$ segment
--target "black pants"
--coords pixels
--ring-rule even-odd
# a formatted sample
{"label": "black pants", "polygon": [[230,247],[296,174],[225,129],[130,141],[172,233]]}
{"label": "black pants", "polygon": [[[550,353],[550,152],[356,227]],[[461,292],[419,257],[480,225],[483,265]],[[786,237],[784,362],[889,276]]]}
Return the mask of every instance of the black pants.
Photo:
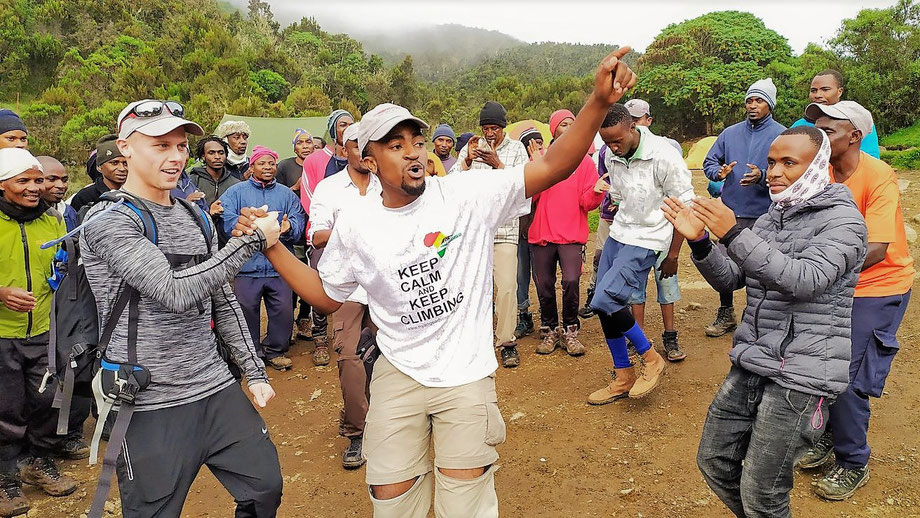
{"label": "black pants", "polygon": [[277,450],[269,437],[265,423],[238,385],[234,385],[202,400],[171,408],[134,413],[126,435],[125,448],[118,459],[117,470],[123,516],[128,517],[174,518],[180,515],[189,490],[201,467],[206,465],[237,502],[235,518],[273,518],[280,503],[283,484]]}
{"label": "black pants", "polygon": [[[311,333],[314,337],[321,336],[326,336],[328,331],[328,316],[319,312],[316,308],[312,308],[313,324]],[[309,255],[310,265],[313,269],[317,269],[318,263],[321,257],[322,257],[323,249],[314,249],[312,247]]]}
{"label": "black pants", "polygon": [[49,334],[45,333],[30,339],[0,339],[0,474],[15,473],[18,461],[25,455],[45,455],[65,438],[56,434],[58,411],[51,407],[55,393],[53,384],[41,395],[38,390],[48,365],[47,350]]}
{"label": "black pants", "polygon": [[579,281],[583,264],[583,244],[556,244],[550,243],[545,245],[531,245],[531,260],[540,307],[542,326],[554,329],[559,325],[559,315],[556,303],[556,277],[557,265],[562,269],[562,318],[564,326],[579,326],[578,310],[579,306]]}

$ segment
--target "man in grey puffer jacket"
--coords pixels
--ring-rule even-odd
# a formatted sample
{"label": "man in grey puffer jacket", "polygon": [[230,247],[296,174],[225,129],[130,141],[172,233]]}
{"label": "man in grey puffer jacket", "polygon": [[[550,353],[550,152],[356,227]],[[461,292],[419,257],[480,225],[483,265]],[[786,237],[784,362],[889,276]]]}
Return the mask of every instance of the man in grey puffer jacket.
{"label": "man in grey puffer jacket", "polygon": [[[849,191],[838,184],[828,185],[830,149],[827,137],[817,129],[801,127],[784,131],[770,146],[767,175],[772,203],[766,215],[760,217],[751,230],[737,226],[733,213],[719,199],[698,199],[688,208],[671,198],[664,209],[669,219],[691,244],[693,262],[716,290],[747,288],[747,305],[730,354],[732,367],[710,407],[703,430],[697,461],[706,482],[737,517],[789,517],[789,499],[795,463],[822,434],[829,400],[847,388],[850,353],[850,321],[854,290],[867,249],[867,229]],[[704,226],[726,246],[727,255],[712,245]]]}

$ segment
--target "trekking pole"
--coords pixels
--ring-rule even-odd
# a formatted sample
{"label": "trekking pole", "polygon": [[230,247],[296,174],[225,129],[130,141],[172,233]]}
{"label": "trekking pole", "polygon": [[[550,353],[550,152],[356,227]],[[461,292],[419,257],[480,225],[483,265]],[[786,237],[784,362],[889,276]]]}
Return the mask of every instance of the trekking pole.
{"label": "trekking pole", "polygon": [[40,246],[40,249],[44,250],[57,245],[67,239],[76,235],[89,225],[99,220],[99,217],[103,216],[124,203],[124,199],[118,199],[118,201],[108,207],[94,217],[93,221],[88,220],[61,237],[45,243]]}

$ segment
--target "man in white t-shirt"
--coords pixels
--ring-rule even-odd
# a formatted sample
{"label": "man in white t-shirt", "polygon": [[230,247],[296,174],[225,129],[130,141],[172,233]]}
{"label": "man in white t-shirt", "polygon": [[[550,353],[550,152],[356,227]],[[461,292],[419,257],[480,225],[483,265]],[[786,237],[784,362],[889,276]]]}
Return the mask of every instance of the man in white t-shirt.
{"label": "man in white t-shirt", "polygon": [[[428,516],[434,487],[436,517],[498,517],[498,501],[494,486],[496,446],[505,440],[505,427],[497,403],[494,375],[497,365],[492,342],[492,296],[493,240],[500,225],[529,211],[531,197],[566,178],[582,160],[609,107],[635,84],[635,74],[619,59],[630,50],[622,47],[603,60],[597,70],[594,89],[573,125],[541,159],[500,171],[474,171],[443,177],[426,177],[425,123],[401,107],[389,104],[379,105],[364,116],[357,137],[365,165],[381,182],[381,196],[368,196],[339,214],[317,272],[302,264],[282,246],[270,249],[265,254],[296,292],[325,313],[337,310],[358,287],[366,289],[371,317],[378,328],[377,343],[381,353],[374,366],[364,441],[368,484],[376,518]],[[433,438],[435,462],[427,455]]]}
{"label": "man in white t-shirt", "polygon": [[[333,347],[338,357],[337,363],[341,390],[344,404],[340,424],[340,433],[350,440],[342,456],[343,468],[355,469],[363,465],[362,445],[363,433],[368,406],[368,382],[366,370],[362,361],[357,354],[358,345],[365,330],[372,336],[376,329],[370,318],[366,292],[359,286],[333,315]],[[335,224],[342,212],[366,196],[375,196],[379,199],[381,190],[380,181],[363,166],[357,142],[359,123],[355,123],[344,130],[343,137],[348,164],[345,170],[326,179],[316,186],[311,205],[311,226],[309,230],[309,240],[316,249],[324,249],[328,242]]]}

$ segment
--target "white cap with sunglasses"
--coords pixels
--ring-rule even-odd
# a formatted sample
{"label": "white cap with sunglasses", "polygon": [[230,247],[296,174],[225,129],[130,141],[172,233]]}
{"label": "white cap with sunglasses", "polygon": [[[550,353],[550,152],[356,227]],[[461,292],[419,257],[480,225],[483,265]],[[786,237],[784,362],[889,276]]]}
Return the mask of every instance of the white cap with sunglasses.
{"label": "white cap with sunglasses", "polygon": [[164,101],[147,99],[130,103],[118,116],[118,138],[122,140],[127,139],[132,133],[137,132],[149,136],[155,137],[164,135],[180,127],[184,127],[186,132],[197,136],[203,135],[205,131],[197,124],[183,118],[185,114],[182,105],[174,101]]}

